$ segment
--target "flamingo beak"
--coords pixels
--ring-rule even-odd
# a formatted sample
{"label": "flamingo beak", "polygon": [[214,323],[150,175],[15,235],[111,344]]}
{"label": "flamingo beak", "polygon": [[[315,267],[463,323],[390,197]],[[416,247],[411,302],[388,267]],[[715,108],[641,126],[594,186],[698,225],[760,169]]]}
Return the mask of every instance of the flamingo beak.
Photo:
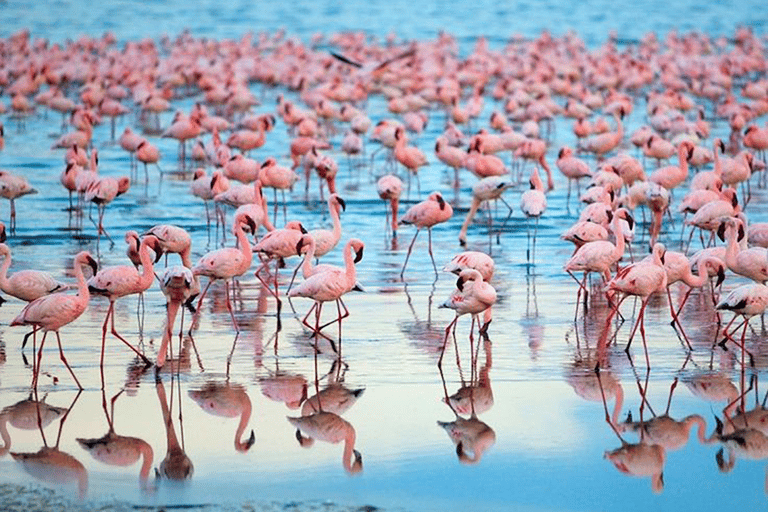
{"label": "flamingo beak", "polygon": [[88,256],[86,262],[90,267],[91,268],[94,275],[98,272],[98,265],[96,261],[90,256]]}
{"label": "flamingo beak", "polygon": [[301,239],[297,242],[296,247],[296,253],[297,255],[301,255],[301,249],[302,249],[304,244],[303,239]]}
{"label": "flamingo beak", "polygon": [[302,224],[299,224],[300,232],[301,230],[302,234],[308,234],[308,231],[304,228]]}
{"label": "flamingo beak", "polygon": [[364,248],[362,247],[357,251],[356,252],[356,256],[354,260],[354,263],[357,263],[362,260]]}
{"label": "flamingo beak", "polygon": [[340,205],[341,206],[343,211],[346,211],[346,204],[344,200],[340,197],[337,197],[337,200]]}
{"label": "flamingo beak", "polygon": [[719,266],[717,276],[716,287],[720,286],[724,280],[725,278],[725,274],[723,266]]}
{"label": "flamingo beak", "polygon": [[721,222],[717,230],[717,235],[720,239],[721,241],[725,241],[725,232],[726,226],[725,222]]}
{"label": "flamingo beak", "polygon": [[445,201],[440,194],[437,197],[437,201],[441,210],[444,210],[445,208]]}
{"label": "flamingo beak", "polygon": [[464,278],[463,277],[459,277],[456,284],[457,288],[461,291],[463,291],[464,282]]}

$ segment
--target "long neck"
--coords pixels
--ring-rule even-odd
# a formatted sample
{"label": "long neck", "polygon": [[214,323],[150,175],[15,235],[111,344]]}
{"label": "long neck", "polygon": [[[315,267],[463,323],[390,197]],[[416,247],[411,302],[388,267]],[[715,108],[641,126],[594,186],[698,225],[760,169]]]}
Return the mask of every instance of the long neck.
{"label": "long neck", "polygon": [[461,228],[459,236],[459,240],[463,240],[465,239],[468,227],[471,223],[481,203],[481,200],[475,197],[473,197],[470,209]]}
{"label": "long neck", "polygon": [[269,211],[267,198],[261,193],[261,201],[263,212],[263,218],[262,223],[267,231],[274,231],[275,227],[274,226],[269,219]]}
{"label": "long neck", "polygon": [[87,303],[90,298],[90,294],[87,283],[82,270],[82,264],[76,261],[73,269],[75,276],[77,280],[78,291],[78,295],[81,299]]}
{"label": "long neck", "polygon": [[139,449],[143,457],[142,464],[139,476],[140,481],[142,485],[146,485],[151,467],[152,467],[153,459],[154,456],[152,447],[147,443],[142,440],[139,440]]}
{"label": "long neck", "polygon": [[726,265],[731,268],[736,266],[737,260],[737,256],[740,249],[736,239],[737,235],[734,231],[730,231],[727,243],[726,250]]}
{"label": "long neck", "polygon": [[688,167],[687,150],[684,145],[681,144],[681,146],[678,150],[679,167],[683,172],[684,176],[688,177]]}
{"label": "long neck", "polygon": [[714,149],[714,172],[715,176],[720,177],[722,176],[722,164],[719,155],[719,151],[720,149],[718,144],[715,144]]}
{"label": "long neck", "polygon": [[703,259],[699,264],[697,270],[697,274],[694,274],[691,269],[689,264],[683,278],[684,283],[692,288],[698,288],[703,286],[708,281],[709,277],[708,271],[706,266],[708,262],[707,259]]}
{"label": "long neck", "polygon": [[397,224],[398,222],[397,217],[399,205],[399,197],[395,195],[390,199],[390,203],[392,212],[392,222],[391,226],[394,233],[397,229]]}
{"label": "long neck", "polygon": [[250,244],[244,231],[243,230],[242,225],[238,222],[236,222],[235,227],[235,234],[237,238],[238,242],[238,246],[240,250],[243,255],[243,267],[244,265],[243,273],[251,266],[253,252]]}
{"label": "long neck", "polygon": [[623,393],[623,389],[621,385],[617,385],[615,392],[615,401],[613,413],[611,419],[614,425],[618,425],[619,414],[620,414],[623,404],[624,395]]}
{"label": "long neck", "polygon": [[238,425],[235,436],[235,449],[241,452],[246,451],[249,447],[248,442],[242,442],[241,438],[249,422],[252,410],[252,405],[250,400],[247,395],[243,391],[243,397],[242,404],[243,406],[239,424]]}
{"label": "long neck", "polygon": [[3,445],[0,449],[0,457],[4,456],[10,450],[11,446],[11,439],[8,431],[7,426],[8,419],[6,414],[2,414],[0,417],[0,436],[3,441]]}
{"label": "long neck", "polygon": [[349,425],[348,424],[345,440],[343,455],[342,454],[344,468],[350,473],[356,471],[353,467],[354,450],[354,446],[356,439],[356,434],[354,428]]}
{"label": "long neck", "polygon": [[311,239],[308,243],[309,243],[307,251],[305,254],[304,259],[302,263],[302,273],[304,278],[306,279],[312,275],[314,271],[313,261],[315,253],[316,244],[313,236]]}
{"label": "long neck", "polygon": [[353,257],[352,256],[352,246],[351,242],[348,242],[345,248],[344,256],[346,277],[347,283],[350,288],[353,287],[356,280],[356,270]]}
{"label": "long neck", "polygon": [[623,232],[621,228],[620,219],[616,214],[613,221],[614,234],[616,238],[616,242],[614,252],[614,259],[616,260],[620,259],[623,255],[625,247],[625,242]]}
{"label": "long neck", "polygon": [[6,251],[4,255],[5,256],[2,264],[0,267],[0,288],[7,292],[8,283],[7,272],[11,264],[11,256],[10,251]]}
{"label": "long neck", "polygon": [[193,264],[190,258],[191,252],[191,245],[187,247],[180,253],[180,257],[183,265],[187,268],[191,270],[193,268]]}
{"label": "long neck", "polygon": [[693,415],[688,417],[684,420],[685,422],[687,432],[689,433],[691,428],[695,425],[697,426],[697,437],[700,443],[704,444],[706,441],[705,435],[706,423],[703,417],[699,415]]}
{"label": "long neck", "polygon": [[149,248],[145,241],[142,241],[140,248],[139,255],[142,267],[142,273],[140,277],[140,282],[142,289],[148,289],[154,281],[154,274],[152,258],[149,253]]}
{"label": "long neck", "polygon": [[173,328],[176,316],[181,304],[179,301],[173,300],[168,302],[167,307],[167,324],[163,336],[161,344],[158,351],[157,361],[156,365],[161,368],[165,363],[168,347],[171,341]]}
{"label": "long neck", "polygon": [[330,213],[332,218],[333,224],[333,234],[335,239],[338,240],[340,239],[342,230],[340,220],[339,212],[339,208],[333,205],[331,205],[330,209]]}

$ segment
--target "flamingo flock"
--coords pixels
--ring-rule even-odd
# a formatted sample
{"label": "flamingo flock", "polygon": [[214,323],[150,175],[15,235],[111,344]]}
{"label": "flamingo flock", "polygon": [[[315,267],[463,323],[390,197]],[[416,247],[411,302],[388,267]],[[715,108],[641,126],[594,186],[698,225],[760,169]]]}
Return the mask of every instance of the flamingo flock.
{"label": "flamingo flock", "polygon": [[[5,125],[0,124],[0,158],[27,136],[23,123],[50,110],[62,113],[63,129],[49,151],[57,155],[62,188],[1,159],[0,196],[9,200],[8,237],[0,245],[0,290],[27,303],[9,324],[31,327],[35,352],[31,387],[37,390],[47,332],[55,332],[61,360],[79,389],[84,389],[65,356],[60,333],[102,295],[109,301],[102,327],[100,370],[103,390],[107,329],[146,366],[161,371],[172,361],[178,366],[183,346],[174,352],[172,335],[178,311],[191,310],[190,339],[217,298],[203,302],[215,282],[224,281],[224,304],[236,339],[250,333],[252,317],[272,316],[242,300],[252,275],[276,306],[275,354],[283,315],[295,318],[317,361],[321,337],[329,342],[336,364],[342,365],[342,327],[390,320],[385,310],[355,314],[359,296],[373,272],[363,252],[388,260],[387,285],[445,283],[449,272],[450,289],[440,307],[454,310],[436,345],[438,372],[452,338],[460,367],[457,325],[461,316],[470,315],[469,348],[476,368],[475,323],[489,364],[492,321],[515,291],[499,275],[493,252],[508,263],[501,272],[537,277],[555,271],[561,281],[576,280],[575,301],[563,294],[560,305],[575,306],[574,326],[604,310],[602,351],[617,344],[625,317],[635,317],[624,350],[632,365],[631,342],[639,329],[649,372],[656,335],[646,336],[645,320],[650,311],[669,308],[671,335],[678,334],[684,354],[720,347],[739,351],[742,370],[753,364],[761,339],[747,338],[751,319],[768,308],[768,225],[750,220],[764,218],[768,132],[768,43],[742,28],[731,41],[671,32],[663,41],[652,34],[622,48],[613,38],[591,50],[573,33],[511,41],[495,50],[482,38],[463,56],[454,37],[442,32],[434,40],[381,44],[349,32],[327,36],[326,45],[308,44],[278,34],[215,41],[183,33],[173,40],[118,43],[111,34],[59,44],[37,44],[26,31],[0,40],[0,116],[9,106]],[[12,268],[12,256],[28,234],[47,230],[30,215],[17,215],[17,203],[43,190],[62,205],[72,237],[92,246],[73,257],[74,285],[43,271]],[[350,475],[363,470],[355,429],[341,414],[346,410],[321,393],[316,375],[316,407],[288,420],[304,448],[316,439],[343,444],[342,465]],[[666,447],[659,448],[649,423],[621,422],[606,407],[606,419],[623,443],[605,456],[622,471],[650,476],[654,490],[662,490]],[[116,299],[150,291],[157,281],[168,311],[157,351],[117,333]],[[475,403],[455,409],[446,389],[445,401],[458,416],[455,422],[438,422],[456,444],[460,462],[476,463],[496,439]],[[252,406],[235,385],[219,389],[212,385],[191,396],[214,415],[242,418],[235,435],[235,448],[244,453],[256,442],[253,433],[243,441]],[[131,207],[151,202],[150,188],[186,204],[181,220],[150,226]],[[127,225],[129,264],[96,266],[115,246],[108,231]],[[723,468],[730,468],[745,444],[722,423],[712,439],[729,449]],[[99,460],[112,463],[97,450],[121,441],[107,413],[109,432],[101,439],[79,440]],[[303,280],[280,294],[280,269],[299,260]],[[386,202],[385,222],[354,219],[377,197]],[[711,305],[708,318],[697,318],[685,304],[693,289]],[[699,322],[717,325],[709,347],[687,337]],[[561,241],[546,240],[544,261],[535,254],[540,232],[562,234]],[[627,444],[620,433],[644,429],[649,443]],[[415,244],[424,228],[432,272]],[[170,425],[168,432],[169,455],[182,450]],[[583,208],[571,213],[573,181]],[[412,228],[416,230],[406,249],[397,236]],[[148,456],[144,445],[132,449],[131,462]],[[336,311],[322,320],[323,304],[335,301]],[[630,295],[640,300],[638,312],[629,313]],[[168,253],[178,254],[182,264],[167,266]],[[505,205],[505,219],[498,224],[498,201]],[[110,117],[109,138],[99,125]],[[606,366],[603,359],[595,365],[598,378]],[[102,255],[101,235],[112,243]],[[527,250],[515,241],[526,232]],[[146,485],[148,467],[142,466],[140,480]],[[720,316],[730,311],[734,317],[726,324]],[[115,141],[115,127],[128,124]],[[335,258],[344,266],[318,262]],[[361,393],[344,396],[353,403]],[[94,227],[82,225],[87,214]]]}

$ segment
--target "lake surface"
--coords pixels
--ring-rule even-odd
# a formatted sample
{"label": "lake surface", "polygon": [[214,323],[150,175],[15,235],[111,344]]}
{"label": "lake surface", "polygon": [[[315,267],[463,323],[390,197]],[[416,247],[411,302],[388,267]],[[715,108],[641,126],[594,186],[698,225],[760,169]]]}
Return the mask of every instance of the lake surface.
{"label": "lake surface", "polygon": [[[341,264],[341,245],[354,236],[367,245],[356,277],[366,291],[344,298],[351,315],[343,323],[343,361],[340,365],[325,341],[316,355],[301,320],[312,302],[300,298],[284,304],[281,330],[277,333],[275,301],[254,277],[256,262],[236,285],[235,313],[242,332],[237,336],[227,310],[223,282],[212,285],[192,337],[185,335],[181,357],[166,369],[144,368],[116,338],[106,335],[105,390],[101,391],[99,353],[108,300],[94,296],[82,317],[60,330],[66,356],[85,389],[80,394],[58,356],[53,336],[47,340],[36,399],[54,407],[41,434],[28,414],[26,429],[10,421],[12,406],[30,398],[31,349],[19,350],[26,328],[8,326],[24,305],[11,297],[0,309],[0,407],[8,437],[0,459],[0,482],[30,488],[51,485],[75,503],[96,505],[116,501],[140,507],[189,506],[308,508],[370,506],[390,510],[603,510],[756,509],[766,504],[766,460],[738,460],[729,474],[718,470],[719,442],[700,443],[694,427],[686,444],[665,454],[662,491],[651,475],[636,477],[621,473],[604,455],[624,445],[606,420],[605,406],[621,420],[651,416],[703,417],[709,439],[726,403],[752,380],[757,386],[746,398],[750,410],[765,391],[765,332],[756,318],[747,339],[756,365],[741,372],[737,351],[711,347],[718,333],[709,296],[693,293],[681,319],[695,350],[688,352],[670,324],[666,298],[652,299],[645,318],[651,370],[647,373],[640,338],[634,339],[631,360],[623,351],[638,310],[627,299],[615,344],[597,354],[619,325],[606,323],[607,307],[598,296],[574,323],[577,285],[562,269],[573,248],[558,237],[578,217],[577,207],[566,208],[567,180],[554,169],[556,188],[539,223],[535,265],[526,261],[527,223],[518,206],[525,183],[505,193],[515,211],[491,251],[497,268],[492,282],[498,293],[493,322],[473,364],[468,338],[470,319],[462,316],[456,332],[460,363],[450,342],[440,373],[436,363],[453,312],[439,307],[456,287],[456,275],[433,272],[425,232],[419,235],[403,281],[399,275],[414,228],[403,226],[394,242],[385,235],[384,205],[376,195],[375,178],[388,169],[383,151],[376,155],[372,172],[359,163],[354,175],[339,149],[341,134],[331,139],[340,165],[339,193],[346,199],[342,243],[322,261]],[[22,29],[55,42],[112,31],[120,44],[190,30],[193,36],[219,39],[284,29],[287,35],[307,42],[312,35],[361,29],[374,38],[433,39],[441,29],[455,35],[464,54],[482,34],[497,49],[517,34],[533,39],[546,29],[557,35],[573,30],[592,48],[602,44],[612,29],[625,41],[639,40],[646,32],[699,31],[710,36],[730,36],[742,24],[765,39],[765,2],[742,2],[738,6],[659,2],[627,5],[591,0],[564,8],[559,2],[484,3],[428,2],[417,7],[405,1],[371,2],[228,3],[198,2],[191,8],[181,2],[50,3],[30,9],[28,2],[0,2],[0,38]],[[81,231],[71,229],[67,195],[57,179],[63,168],[63,151],[49,148],[60,132],[59,115],[40,111],[20,124],[8,114],[0,116],[6,132],[0,168],[25,176],[39,193],[17,199],[18,230],[7,241],[13,252],[12,270],[43,269],[70,283],[72,258],[81,250],[91,251],[103,265],[127,264],[123,233],[169,222],[184,227],[193,237],[192,260],[219,246],[207,226],[204,204],[189,193],[190,172],[178,173],[175,140],[149,136],[162,152],[163,177],[151,166],[149,184],[137,183],[106,208],[105,225],[115,243],[97,239],[95,226],[86,218]],[[301,446],[287,417],[301,416],[301,400],[327,388],[364,391],[342,416],[355,430],[354,448],[362,454],[362,472],[351,474],[345,469],[342,444],[317,441],[310,447]],[[145,292],[143,330],[138,330],[136,296],[118,300],[114,321],[120,333],[154,359],[165,325],[165,300],[158,286]],[[126,466],[107,465],[91,456],[76,439],[98,439],[109,431],[108,411],[116,434],[141,439],[153,450],[148,483],[140,483],[141,460]],[[454,200],[450,174],[431,151],[443,127],[443,112],[434,110],[428,128],[413,142],[427,154],[431,164],[420,171],[422,194],[438,189]],[[432,241],[438,268],[460,251],[456,236],[467,210],[473,177],[466,173],[452,220],[433,229]],[[44,445],[55,447],[80,462],[57,483],[41,471],[29,473],[9,453],[35,453]],[[288,197],[287,214],[311,229],[331,226],[314,177],[306,199],[302,181]],[[129,156],[110,140],[108,121],[93,130],[102,175],[128,175]],[[182,484],[154,475],[176,440],[195,469]],[[286,127],[280,120],[264,146],[250,156],[260,160],[272,155],[289,164]],[[455,443],[440,424],[465,421],[483,432],[475,452]],[[552,166],[561,145],[576,145],[569,121],[557,120],[546,158]],[[475,414],[455,414],[442,398],[473,385]],[[262,100],[255,112],[275,112],[278,93],[296,100],[296,93],[254,84],[252,89]],[[767,191],[753,186],[749,211],[752,222],[768,220]],[[488,232],[480,221],[469,228],[469,249],[488,251]],[[645,122],[645,104],[637,99],[634,112],[624,120],[627,134]],[[678,250],[681,217],[674,213],[674,227],[665,227],[661,240]],[[373,97],[366,110],[374,122],[390,116],[382,97]],[[173,101],[173,108],[188,112],[200,95]],[[280,274],[283,291],[297,261],[294,257]],[[718,120],[712,135],[728,138],[728,123]],[[487,98],[481,124],[501,105]],[[746,282],[731,273],[723,286],[726,291]],[[638,434],[622,433],[626,446],[636,446]],[[173,109],[161,115],[162,127],[171,124]],[[135,121],[131,114],[117,124],[118,131]],[[2,203],[0,218],[8,224],[8,203]],[[250,449],[241,450],[253,429],[255,441]],[[414,189],[400,211],[417,201]],[[686,289],[673,288],[673,300],[680,300]]]}

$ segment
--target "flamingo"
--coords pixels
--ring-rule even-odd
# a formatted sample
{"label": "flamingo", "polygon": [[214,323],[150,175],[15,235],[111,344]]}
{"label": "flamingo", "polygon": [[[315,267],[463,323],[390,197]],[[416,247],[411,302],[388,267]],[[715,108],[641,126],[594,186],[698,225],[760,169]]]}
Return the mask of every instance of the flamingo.
{"label": "flamingo", "polygon": [[420,149],[415,146],[406,146],[407,142],[405,132],[402,127],[397,127],[394,133],[395,140],[394,153],[395,159],[403,165],[408,171],[409,180],[408,181],[410,191],[410,175],[413,174],[417,179],[417,191],[420,196],[420,181],[418,178],[418,168],[429,164],[425,155]]}
{"label": "flamingo", "polygon": [[606,286],[610,298],[614,292],[625,293],[613,310],[617,311],[625,298],[630,295],[642,297],[642,304],[628,341],[625,351],[628,353],[635,332],[639,326],[643,341],[647,364],[650,369],[650,364],[645,337],[644,318],[645,309],[651,294],[665,290],[667,286],[667,273],[664,267],[664,255],[666,251],[664,244],[656,243],[653,248],[652,257],[630,265],[619,270]]}
{"label": "flamingo", "polygon": [[397,227],[398,223],[397,219],[399,200],[402,193],[402,182],[399,177],[392,174],[386,174],[377,180],[377,192],[380,198],[385,201],[389,201],[390,205],[390,209],[385,208],[386,216],[386,222],[389,223],[391,208],[391,222],[392,236],[396,238],[397,232]]}
{"label": "flamingo", "polygon": [[[528,237],[527,260],[530,262],[535,260],[535,249],[539,218],[547,208],[547,202],[543,183],[539,176],[537,168],[533,168],[529,182],[531,188],[524,192],[521,197],[520,204],[521,209],[526,216],[528,221]],[[535,224],[533,240],[533,249],[531,252],[530,219],[535,218]]]}
{"label": "flamingo", "polygon": [[666,457],[665,451],[661,446],[654,444],[636,443],[638,444],[623,443],[622,447],[604,453],[604,458],[609,460],[618,469],[623,473],[638,476],[650,476],[652,480],[652,488],[654,492],[659,493],[664,489],[663,471]]}
{"label": "flamingo", "polygon": [[117,179],[112,177],[100,177],[91,182],[85,193],[84,200],[93,202],[97,205],[98,213],[98,224],[94,223],[98,229],[99,240],[101,234],[104,233],[113,245],[114,243],[103,225],[103,219],[106,206],[114,200],[118,196],[127,192],[130,186],[130,177],[124,176]]}
{"label": "flamingo", "polygon": [[[342,320],[349,316],[349,312],[341,299],[342,296],[357,287],[355,266],[363,257],[364,244],[361,240],[353,238],[346,243],[344,250],[344,268],[324,268],[317,271],[304,281],[289,291],[288,297],[305,297],[313,299],[315,303],[303,318],[302,323],[313,330],[315,337],[319,336],[321,330],[332,322],[321,326],[319,325],[322,306],[324,302],[336,301],[338,315],[336,321],[339,325],[339,344],[338,351],[333,341],[329,340],[334,351],[341,357],[341,328]],[[307,318],[314,309],[315,315],[315,323],[314,327],[307,322]],[[355,257],[351,256],[354,249]],[[343,307],[344,313],[340,312]]]}
{"label": "flamingo", "polygon": [[331,251],[338,243],[341,237],[340,211],[346,209],[346,204],[343,199],[333,192],[327,200],[329,211],[333,224],[333,230],[321,229],[312,230],[308,233],[313,236],[316,244],[315,249],[315,257],[320,257]]}
{"label": "flamingo", "polygon": [[160,254],[158,239],[151,235],[142,239],[139,249],[139,259],[143,269],[141,273],[132,265],[117,265],[103,268],[87,281],[90,293],[107,297],[110,303],[102,327],[102,342],[100,363],[103,389],[104,385],[104,356],[107,328],[111,318],[111,333],[138,355],[146,365],[150,366],[151,362],[135,347],[119,334],[116,330],[114,322],[114,305],[116,300],[124,296],[142,293],[150,287],[154,280],[153,260],[148,250],[153,249],[158,259]]}
{"label": "flamingo", "polygon": [[[578,311],[578,306],[581,293],[584,292],[585,296],[584,301],[586,305],[588,291],[585,286],[587,275],[591,272],[599,272],[606,284],[611,278],[610,271],[611,267],[620,260],[624,253],[625,241],[620,222],[622,219],[627,221],[631,230],[634,221],[625,208],[620,208],[612,214],[612,230],[616,237],[616,244],[603,240],[586,243],[576,251],[566,263],[564,268],[579,285],[576,304],[576,315]],[[584,277],[581,282],[573,275],[573,271],[584,271]]]}
{"label": "flamingo", "polygon": [[677,149],[679,165],[673,166],[662,167],[653,172],[649,178],[649,181],[656,183],[668,190],[675,188],[684,182],[688,176],[688,163],[693,154],[694,145],[689,141],[684,141],[679,144]]}
{"label": "flamingo", "polygon": [[16,272],[12,275],[8,277],[7,272],[12,262],[11,251],[9,247],[4,243],[0,243],[0,257],[4,258],[2,265],[0,267],[0,289],[6,293],[23,301],[30,302],[42,296],[61,291],[66,290],[68,285],[58,281],[47,272],[32,270],[23,270]]}
{"label": "flamingo", "polygon": [[431,238],[431,230],[434,225],[447,221],[453,215],[453,208],[443,198],[440,192],[434,192],[429,195],[427,199],[410,207],[398,224],[414,225],[417,229],[413,239],[409,246],[408,252],[402,269],[400,275],[402,279],[414,244],[419,233],[422,228],[427,228],[429,237],[429,253],[435,273],[435,277],[437,277],[437,268],[433,256]]}
{"label": "flamingo", "polygon": [[566,208],[568,208],[571,192],[572,181],[577,183],[577,193],[579,193],[578,188],[580,179],[586,177],[591,177],[592,173],[587,163],[573,155],[573,150],[567,146],[560,149],[556,163],[557,167],[568,180],[568,187],[566,204]]}
{"label": "flamingo", "polygon": [[[164,366],[166,359],[176,315],[182,304],[187,305],[196,297],[200,290],[198,281],[190,268],[186,266],[175,265],[166,269],[160,277],[160,288],[166,298],[167,308],[167,318],[166,325],[155,365],[159,368]],[[183,329],[183,309],[182,311],[182,324],[180,328],[180,333]]]}
{"label": "flamingo", "polygon": [[9,227],[11,234],[15,233],[16,225],[16,219],[15,200],[26,195],[37,193],[37,190],[32,187],[23,176],[16,175],[7,171],[0,171],[0,197],[10,200],[10,216]]}
{"label": "flamingo", "polygon": [[[215,196],[229,189],[229,181],[221,170],[215,170],[211,175],[207,175],[203,169],[197,169],[194,174],[194,178],[190,186],[191,193],[204,201],[208,228],[210,231],[210,216],[208,206],[208,201],[214,199]],[[219,217],[223,218],[223,212],[219,213],[219,208],[217,204],[216,209],[216,220],[218,229]]]}
{"label": "flamingo", "polygon": [[472,268],[468,268],[461,271],[456,284],[457,288],[441,306],[455,311],[455,317],[446,328],[442,349],[438,362],[438,368],[441,368],[442,361],[449,336],[452,329],[455,337],[455,328],[459,317],[465,314],[471,314],[472,320],[469,338],[472,346],[474,340],[473,335],[475,322],[478,323],[480,335],[485,336],[491,319],[486,317],[480,326],[479,314],[485,312],[495,304],[497,296],[494,287],[483,280],[483,276],[479,271]]}
{"label": "flamingo", "polygon": [[475,251],[465,251],[454,256],[443,268],[443,271],[454,273],[458,276],[463,270],[470,268],[479,271],[482,277],[485,282],[490,282],[493,276],[495,268],[495,263],[491,256],[481,252]]}
{"label": "flamingo", "polygon": [[136,159],[144,164],[145,176],[145,183],[148,183],[148,164],[156,164],[161,172],[163,171],[159,167],[158,163],[161,155],[157,146],[146,140],[142,140],[137,147],[135,154]]}
{"label": "flamingo", "polygon": [[75,256],[74,261],[73,271],[78,283],[78,292],[75,296],[62,293],[43,296],[29,303],[14,319],[10,325],[31,325],[34,331],[41,329],[45,332],[38,352],[33,379],[33,387],[36,387],[40,368],[43,346],[48,332],[53,330],[56,334],[61,359],[69,371],[79,389],[83,389],[64,356],[59,333],[60,328],[76,320],[86,310],[90,296],[89,290],[82,269],[83,265],[89,265],[95,274],[97,270],[97,263],[88,252],[82,251]]}
{"label": "flamingo", "polygon": [[238,248],[223,248],[209,252],[200,258],[192,270],[195,276],[207,276],[209,281],[199,298],[195,318],[200,315],[201,306],[210,285],[217,279],[225,280],[226,304],[231,317],[234,328],[239,334],[239,328],[231,305],[229,287],[229,279],[243,275],[251,265],[253,254],[252,248],[244,232],[244,226],[248,226],[254,232],[256,227],[252,219],[244,213],[235,216],[233,224],[233,232],[237,239]]}
{"label": "flamingo", "polygon": [[[460,462],[464,464],[475,464],[479,463],[483,455],[496,441],[496,436],[494,430],[474,415],[467,419],[457,416],[455,421],[449,422],[444,422],[438,421],[437,424],[446,431],[452,440],[456,445],[456,453]],[[467,452],[472,452],[472,456],[468,456]]]}
{"label": "flamingo", "polygon": [[[507,221],[512,214],[512,208],[502,196],[505,191],[515,185],[510,181],[497,176],[491,176],[480,180],[473,185],[472,190],[472,201],[466,218],[461,228],[459,236],[459,242],[462,247],[466,246],[466,235],[469,224],[472,222],[477,211],[482,204],[486,204],[489,222],[489,250],[492,237],[492,223],[493,219],[491,214],[489,202],[501,200],[508,209],[509,212],[499,231],[502,231]],[[497,244],[498,242],[498,233],[497,235]]]}
{"label": "flamingo", "polygon": [[744,226],[741,220],[736,218],[729,218],[724,222],[724,226],[718,231],[727,242],[725,256],[725,262],[729,269],[735,273],[764,284],[768,279],[768,250],[762,247],[740,248],[739,243],[745,236]]}
{"label": "flamingo", "polygon": [[296,437],[302,447],[311,447],[315,439],[335,444],[344,441],[344,448],[342,458],[344,469],[351,474],[359,473],[363,469],[362,456],[354,447],[356,439],[356,434],[353,426],[337,414],[331,412],[321,411],[308,416],[294,417],[287,417],[289,423],[297,429]]}

